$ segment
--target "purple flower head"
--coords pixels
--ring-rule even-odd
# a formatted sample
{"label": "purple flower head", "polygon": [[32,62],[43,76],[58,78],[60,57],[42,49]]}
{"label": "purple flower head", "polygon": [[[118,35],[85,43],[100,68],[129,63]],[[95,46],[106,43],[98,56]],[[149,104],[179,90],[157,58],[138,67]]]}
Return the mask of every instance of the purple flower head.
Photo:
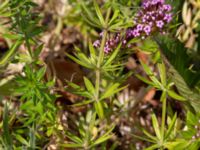
{"label": "purple flower head", "polygon": [[162,4],[166,1],[164,0],[143,0],[142,7],[146,9],[147,8],[151,8],[149,7],[155,6],[161,4]]}
{"label": "purple flower head", "polygon": [[138,30],[137,29],[133,29],[135,30],[132,30],[132,35],[133,37],[137,37],[141,35],[140,34]]}
{"label": "purple flower head", "polygon": [[115,45],[114,41],[111,39],[110,41],[109,39],[109,44],[111,47]]}
{"label": "purple flower head", "polygon": [[171,5],[167,4],[165,5],[163,5],[164,12],[165,11],[167,11],[168,12],[172,10],[172,9]]}
{"label": "purple flower head", "polygon": [[157,21],[156,22],[156,26],[159,28],[163,28],[164,24],[165,23],[161,20]]}
{"label": "purple flower head", "polygon": [[158,12],[159,15],[162,15],[163,13],[162,9],[161,11],[160,9]]}
{"label": "purple flower head", "polygon": [[168,23],[172,20],[172,14],[167,14],[164,16],[164,20]]}
{"label": "purple flower head", "polygon": [[144,27],[144,32],[147,34],[145,35],[149,35],[151,31],[151,26],[147,25]]}
{"label": "purple flower head", "polygon": [[146,18],[144,16],[142,19],[142,23],[145,23],[146,22]]}
{"label": "purple flower head", "polygon": [[99,34],[101,38],[102,37],[103,37],[104,32],[103,31]]}
{"label": "purple flower head", "polygon": [[108,45],[104,47],[104,52],[108,54],[111,50],[110,46],[109,48]]}
{"label": "purple flower head", "polygon": [[137,27],[138,32],[139,31],[143,30],[143,25],[142,24],[138,24]]}
{"label": "purple flower head", "polygon": [[142,4],[143,9],[144,8],[148,8],[150,5],[149,1],[146,1],[144,0]]}
{"label": "purple flower head", "polygon": [[132,28],[127,30],[126,36],[128,39],[141,36],[142,38],[142,36],[146,37],[146,35],[150,35],[152,33],[157,31],[160,32],[164,31],[167,24],[168,23],[172,20],[172,16],[170,12],[172,8],[171,5],[165,3],[165,0],[143,0],[141,9],[139,11],[135,16],[134,21],[134,25],[136,25]]}
{"label": "purple flower head", "polygon": [[126,34],[126,38],[130,38],[132,35],[132,29],[128,28],[130,29],[127,29]]}
{"label": "purple flower head", "polygon": [[153,26],[153,22],[149,22],[149,25],[152,27]]}
{"label": "purple flower head", "polygon": [[[116,34],[113,36],[106,40],[106,43],[104,47],[104,51],[107,55],[109,53],[116,48],[119,43],[122,43],[122,47],[129,46],[130,48],[130,44],[126,44],[133,38],[140,37],[141,39],[145,39],[148,36],[156,32],[158,32],[162,34],[166,34],[166,29],[167,25],[172,19],[172,13],[170,12],[172,9],[171,5],[165,3],[165,0],[143,0],[141,8],[135,16],[133,21],[134,25],[126,30],[126,32],[125,36],[119,35],[121,34]],[[98,40],[92,44],[96,47],[100,47],[100,41]],[[102,37],[103,33],[101,33],[100,38],[102,41]]]}
{"label": "purple flower head", "polygon": [[121,42],[120,41],[120,34],[118,33],[115,38],[115,43]]}
{"label": "purple flower head", "polygon": [[154,5],[156,5],[160,2],[157,0],[152,0],[151,4]]}
{"label": "purple flower head", "polygon": [[154,16],[151,17],[153,21],[154,20],[157,18]]}
{"label": "purple flower head", "polygon": [[[104,47],[104,51],[107,55],[109,53],[117,47],[121,40],[122,42],[123,40],[123,44],[126,44],[126,39],[122,39],[121,35],[119,34],[121,33],[116,33],[118,34],[113,34],[115,35],[108,39],[107,40]],[[125,35],[128,36],[128,35],[129,34]]]}
{"label": "purple flower head", "polygon": [[93,46],[97,48],[98,47],[100,47],[100,40],[96,40],[93,44]]}
{"label": "purple flower head", "polygon": [[152,4],[154,2],[156,4],[164,4],[165,2],[165,0],[152,0]]}

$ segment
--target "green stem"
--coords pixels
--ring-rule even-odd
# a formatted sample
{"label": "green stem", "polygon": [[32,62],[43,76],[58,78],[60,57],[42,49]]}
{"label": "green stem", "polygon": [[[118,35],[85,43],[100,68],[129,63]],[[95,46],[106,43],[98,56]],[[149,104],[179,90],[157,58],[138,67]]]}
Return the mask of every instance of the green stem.
{"label": "green stem", "polygon": [[59,36],[63,27],[63,20],[62,22],[63,18],[59,16],[58,15],[57,24],[55,29],[55,33],[58,37]]}
{"label": "green stem", "polygon": [[99,101],[100,88],[101,72],[101,66],[104,56],[104,47],[106,42],[106,38],[108,33],[108,25],[109,17],[111,12],[111,8],[109,8],[106,15],[105,26],[104,32],[103,34],[103,38],[101,43],[100,50],[97,63],[96,74],[96,101]]}
{"label": "green stem", "polygon": [[164,136],[165,134],[164,135],[165,130],[165,126],[166,112],[166,106],[167,108],[166,104],[167,106],[167,101],[166,94],[164,94],[164,97],[162,103],[162,120],[161,129],[162,143],[164,142]]}

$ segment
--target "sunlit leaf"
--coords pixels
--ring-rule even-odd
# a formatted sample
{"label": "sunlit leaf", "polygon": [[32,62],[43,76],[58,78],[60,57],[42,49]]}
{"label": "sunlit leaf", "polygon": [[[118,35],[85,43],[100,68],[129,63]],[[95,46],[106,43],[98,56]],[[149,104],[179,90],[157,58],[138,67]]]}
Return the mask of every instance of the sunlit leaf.
{"label": "sunlit leaf", "polygon": [[89,92],[93,95],[95,94],[95,89],[93,85],[89,79],[85,77],[84,78],[84,82],[86,87]]}
{"label": "sunlit leaf", "polygon": [[104,109],[102,103],[103,102],[97,101],[94,103],[95,109],[97,113],[100,118],[104,118]]}
{"label": "sunlit leaf", "polygon": [[160,129],[157,118],[156,118],[155,114],[152,114],[152,122],[154,130],[158,139],[161,139],[162,138],[161,135]]}

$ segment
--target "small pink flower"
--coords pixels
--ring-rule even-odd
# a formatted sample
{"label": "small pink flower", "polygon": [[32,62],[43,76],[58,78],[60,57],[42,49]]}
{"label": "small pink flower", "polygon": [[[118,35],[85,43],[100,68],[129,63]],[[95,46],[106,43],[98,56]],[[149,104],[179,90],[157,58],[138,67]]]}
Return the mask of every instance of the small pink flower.
{"label": "small pink flower", "polygon": [[164,18],[164,19],[168,24],[172,19],[172,14],[166,14]]}
{"label": "small pink flower", "polygon": [[93,46],[97,48],[98,47],[100,47],[100,40],[96,40],[93,44]]}
{"label": "small pink flower", "polygon": [[149,35],[151,31],[151,27],[148,25],[144,27],[144,32],[148,35]]}
{"label": "small pink flower", "polygon": [[163,5],[163,9],[166,11],[171,11],[172,9],[171,5],[167,4],[165,5]]}
{"label": "small pink flower", "polygon": [[162,28],[164,26],[164,22],[160,20],[156,22],[156,26],[159,28]]}
{"label": "small pink flower", "polygon": [[140,31],[143,29],[143,25],[142,24],[138,24],[137,26],[137,30]]}

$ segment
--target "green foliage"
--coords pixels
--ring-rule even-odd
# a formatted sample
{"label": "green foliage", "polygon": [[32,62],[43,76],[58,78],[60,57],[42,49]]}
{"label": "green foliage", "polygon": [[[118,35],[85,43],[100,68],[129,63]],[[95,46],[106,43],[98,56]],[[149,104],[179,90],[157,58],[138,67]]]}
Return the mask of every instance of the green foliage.
{"label": "green foliage", "polygon": [[172,90],[171,91],[171,87],[173,84],[171,81],[171,79],[167,80],[167,77],[165,65],[163,63],[159,64],[158,63],[158,68],[160,75],[160,80],[161,80],[160,82],[148,66],[142,62],[141,63],[145,71],[151,80],[151,81],[147,79],[143,78],[143,77],[137,74],[136,76],[144,82],[158,89],[159,90],[160,90],[165,94],[163,95],[168,95],[174,99],[177,100],[181,101],[185,101],[187,100],[183,97],[179,95]]}
{"label": "green foliage", "polygon": [[11,135],[9,131],[9,118],[8,114],[9,115],[7,103],[4,107],[3,123],[3,131],[2,140],[1,138],[3,145],[3,147],[8,148],[6,149],[11,150],[12,148],[12,146],[13,144]]}
{"label": "green foliage", "polygon": [[40,18],[38,15],[38,13],[33,12],[33,7],[34,9],[37,5],[37,4],[29,0],[22,0],[24,1],[18,0],[13,0],[9,1],[10,12],[12,13],[11,20],[12,22],[11,31],[18,34],[18,38],[21,36],[26,41],[27,47],[30,41],[34,42],[34,37],[42,32],[41,28],[38,24]]}
{"label": "green foliage", "polygon": [[[15,92],[18,92],[18,95],[22,95],[20,100],[22,104],[20,106],[19,110],[26,114],[25,116],[18,118],[16,116],[12,116],[20,122],[23,123],[23,126],[16,126],[14,131],[12,131],[12,137],[8,130],[9,129],[8,122],[8,114],[7,105],[5,105],[4,118],[5,118],[3,124],[4,128],[4,132],[5,138],[3,135],[3,140],[6,146],[4,147],[8,147],[7,144],[12,150],[14,146],[20,148],[21,146],[17,144],[12,146],[13,141],[17,140],[24,147],[35,149],[37,144],[37,141],[43,138],[45,134],[51,135],[56,127],[56,120],[54,120],[56,111],[54,104],[55,96],[50,94],[50,88],[54,85],[53,81],[48,82],[44,82],[44,74],[46,70],[45,67],[42,68],[37,71],[31,70],[30,67],[26,66],[24,71],[24,75],[16,77],[15,81],[17,82],[18,87]],[[47,130],[47,133],[43,133],[44,135],[39,135],[38,133],[41,127]]]}
{"label": "green foliage", "polygon": [[177,87],[179,92],[184,98],[188,100],[198,113],[199,109],[199,100],[200,94],[198,90],[196,90],[200,79],[199,73],[200,73],[199,71],[195,70],[195,66],[194,62],[191,58],[187,53],[187,49],[185,48],[184,48],[183,44],[178,41],[174,42],[175,41],[166,37],[160,37],[157,41],[161,48],[162,48],[162,52],[164,57],[164,60],[169,67],[169,76],[170,76]]}
{"label": "green foliage", "polygon": [[106,141],[112,137],[113,136],[112,131],[114,128],[113,124],[112,126],[111,124],[110,126],[105,133],[98,137],[98,133],[102,131],[100,131],[98,130],[97,125],[98,121],[96,119],[96,113],[91,111],[87,112],[86,119],[82,118],[80,119],[84,119],[79,121],[78,126],[79,136],[73,134],[69,132],[66,132],[67,137],[73,142],[62,144],[61,145],[62,147],[75,148],[91,149],[96,146]]}
{"label": "green foliage", "polygon": [[[118,2],[114,1],[109,1],[104,4],[103,9],[107,9],[111,12],[111,8],[109,7],[113,7],[114,12],[112,16],[105,16],[103,15],[101,9],[96,2],[96,0],[93,0],[94,10],[89,9],[89,7],[91,8],[93,8],[93,7],[90,7],[91,6],[91,3],[87,4],[89,5],[88,7],[85,2],[81,1],[81,6],[83,14],[83,18],[86,23],[93,27],[103,29],[108,29],[108,31],[110,31],[114,32],[129,26],[133,24],[132,23],[130,16],[132,14],[128,13],[129,15],[128,17],[126,13],[123,11],[130,12],[130,9],[128,9],[124,7],[119,7],[123,5],[118,5]],[[123,18],[125,18],[124,15],[126,15],[126,19]],[[110,19],[109,19],[108,17],[110,17]],[[108,19],[110,20],[108,21],[107,21]],[[120,9],[123,8],[125,9]]]}
{"label": "green foliage", "polygon": [[7,27],[7,23],[10,26],[8,31],[6,30],[2,33],[4,37],[10,40],[16,40],[16,42],[11,48],[6,55],[2,58],[1,62],[1,66],[5,65],[5,61],[7,61],[11,56],[12,55],[13,56],[16,51],[17,48],[24,40],[26,44],[30,54],[32,57],[31,46],[32,44],[36,44],[36,36],[38,36],[43,30],[43,29],[39,24],[40,17],[39,17],[38,13],[34,12],[33,11],[33,7],[34,8],[38,5],[30,0],[22,0],[24,1],[18,0],[9,0],[4,2],[1,6],[2,6],[2,15],[0,16],[5,16],[5,12],[9,18],[9,22],[5,22],[0,25],[3,27]]}
{"label": "green foliage", "polygon": [[[174,32],[181,21],[179,12],[182,2],[178,1],[167,1],[173,5],[175,14],[173,23],[170,27],[171,33],[164,35],[152,35],[152,37],[144,39],[136,38],[131,39],[127,44],[127,49],[123,40],[127,29],[133,27],[133,20],[136,12],[140,10],[141,0],[113,0],[105,1],[90,0],[86,1],[82,0],[70,0],[65,3],[71,5],[64,16],[58,16],[52,9],[52,23],[56,22],[63,27],[59,32],[55,31],[58,37],[64,37],[63,31],[71,25],[82,33],[83,40],[79,42],[72,53],[67,50],[65,53],[67,57],[80,66],[84,73],[82,78],[82,82],[76,83],[72,80],[66,81],[66,85],[62,85],[55,68],[55,75],[53,79],[47,79],[49,66],[45,64],[45,60],[41,60],[41,53],[44,47],[54,49],[54,47],[42,44],[39,37],[44,34],[44,27],[41,26],[42,22],[41,18],[42,14],[38,10],[38,5],[31,0],[0,0],[1,33],[2,37],[8,45],[7,51],[0,59],[0,68],[3,73],[11,62],[14,64],[19,63],[23,64],[22,70],[6,77],[6,73],[2,75],[3,79],[0,80],[0,121],[0,149],[16,150],[21,149],[49,149],[52,145],[59,149],[75,149],[94,150],[98,149],[107,150],[111,150],[118,149],[118,146],[123,145],[123,140],[126,135],[120,133],[122,125],[133,125],[125,138],[129,144],[128,149],[133,149],[136,144],[135,140],[145,141],[144,145],[147,150],[161,149],[178,150],[186,149],[195,150],[200,148],[200,135],[199,118],[200,96],[199,37],[197,37],[197,45],[195,50],[186,49],[183,44],[173,37]],[[135,76],[146,84],[147,88],[152,87],[161,93],[159,101],[156,101],[157,105],[162,104],[162,109],[160,115],[157,107],[151,114],[151,123],[150,127],[144,128],[137,124],[137,118],[131,121],[132,117],[139,117],[134,113],[140,110],[140,98],[134,94],[133,98],[122,90],[128,89],[127,81],[128,77],[132,77],[134,71]],[[141,61],[137,64],[136,70],[127,71],[126,65],[129,57],[132,57],[137,50],[141,51],[149,56],[146,62]],[[107,41],[116,33],[120,33],[121,40],[110,53],[107,54],[103,51]],[[181,112],[173,109],[169,101],[173,103],[184,104],[190,109],[182,109]],[[100,45],[97,49],[91,42],[101,31]],[[139,136],[135,134],[135,126],[139,127],[143,134]],[[156,65],[154,72],[148,63]],[[138,73],[139,70],[148,76],[147,78]],[[199,27],[196,28],[195,33],[199,35]],[[62,47],[64,42],[59,41],[62,49],[67,49]],[[186,119],[179,117],[186,114]],[[48,3],[54,4],[52,0],[47,2]],[[130,107],[127,98],[131,101]],[[1,106],[5,107],[1,112]],[[136,103],[134,99],[139,99]],[[70,96],[79,98],[70,98]],[[20,48],[24,52],[19,51]],[[133,138],[129,137],[133,134]]]}
{"label": "green foliage", "polygon": [[[20,105],[10,110],[8,106],[9,103],[4,106],[3,118],[3,122],[1,122],[1,126],[3,126],[3,133],[1,139],[1,146],[5,149],[20,149],[24,148],[33,149],[38,149],[38,140],[40,144],[44,144],[46,140],[43,136],[49,135],[48,136],[52,135],[55,130],[58,122],[54,119],[56,114],[56,109],[54,105],[55,95],[50,94],[51,87],[54,86],[54,81],[45,82],[44,77],[46,71],[46,67],[40,67],[35,64],[38,63],[38,57],[42,49],[43,45],[39,44],[36,39],[43,30],[43,28],[39,24],[40,18],[34,9],[38,6],[30,0],[9,0],[3,2],[0,7],[0,13],[2,22],[1,27],[5,30],[1,30],[3,37],[10,43],[10,47],[8,51],[2,57],[0,61],[0,67],[2,68],[9,64],[11,59],[15,62],[23,62],[27,63],[25,66],[22,74],[15,76],[5,82],[1,80],[1,95],[18,96],[20,101]],[[29,53],[25,57],[25,54],[18,54],[19,57],[15,57],[18,49],[24,42]],[[20,112],[24,115],[20,116],[15,115]],[[32,47],[32,46],[36,46],[34,53]],[[41,135],[41,128],[45,129]],[[47,133],[44,133],[46,129]],[[26,58],[27,60],[23,59]]]}

